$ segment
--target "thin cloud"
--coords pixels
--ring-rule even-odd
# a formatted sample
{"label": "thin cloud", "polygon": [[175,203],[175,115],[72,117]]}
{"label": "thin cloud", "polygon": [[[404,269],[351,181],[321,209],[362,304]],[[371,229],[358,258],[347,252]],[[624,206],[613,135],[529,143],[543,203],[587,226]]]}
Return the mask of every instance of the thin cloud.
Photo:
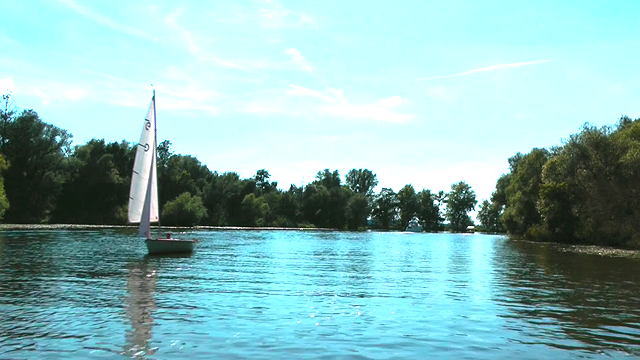
{"label": "thin cloud", "polygon": [[296,28],[310,26],[315,26],[316,24],[315,20],[310,16],[306,14],[297,12],[284,7],[281,3],[276,0],[262,0],[262,7],[258,10],[259,16],[259,23],[262,27],[274,29],[291,28]]}
{"label": "thin cloud", "polygon": [[99,24],[103,25],[113,30],[132,36],[152,41],[157,41],[158,39],[138,29],[119,23],[112,19],[96,12],[84,6],[79,4],[73,0],[58,0],[59,3],[80,15]]}
{"label": "thin cloud", "polygon": [[482,72],[486,72],[500,70],[510,68],[514,68],[532,65],[547,63],[551,62],[553,60],[545,59],[543,60],[539,60],[523,62],[511,63],[505,64],[501,64],[478,68],[473,69],[458,73],[419,78],[418,80],[430,80],[452,78],[466,76]]}
{"label": "thin cloud", "polygon": [[291,62],[297,66],[304,71],[309,72],[313,72],[314,70],[313,65],[312,67],[303,55],[302,55],[300,51],[294,48],[290,48],[286,50],[285,49],[285,53],[290,56],[291,60]]}
{"label": "thin cloud", "polygon": [[17,95],[35,97],[39,99],[44,106],[53,102],[78,101],[87,97],[90,93],[88,87],[75,84],[71,84],[68,82],[54,81],[39,79],[37,82],[29,79],[20,79],[16,82],[12,77],[0,78],[0,94],[9,93],[13,93]]}
{"label": "thin cloud", "polygon": [[397,108],[408,103],[406,99],[396,96],[380,99],[371,103],[356,104],[349,101],[342,90],[338,89],[329,89],[324,92],[306,88],[301,86],[290,84],[287,93],[290,96],[314,98],[322,101],[317,108],[317,112],[334,117],[358,120],[370,120],[397,124],[410,122],[415,118],[414,114],[398,112]]}
{"label": "thin cloud", "polygon": [[246,70],[246,68],[236,62],[221,58],[203,49],[201,45],[197,41],[193,33],[182,26],[178,22],[178,17],[182,15],[183,11],[181,8],[168,15],[165,19],[165,23],[180,36],[186,50],[200,62],[211,63],[226,68],[241,70]]}
{"label": "thin cloud", "polygon": [[341,102],[345,101],[343,96],[337,96],[340,91],[335,89],[329,89],[326,94],[320,91],[315,90],[303,87],[298,85],[290,84],[288,89],[286,93],[290,96],[310,97],[320,99],[326,102]]}

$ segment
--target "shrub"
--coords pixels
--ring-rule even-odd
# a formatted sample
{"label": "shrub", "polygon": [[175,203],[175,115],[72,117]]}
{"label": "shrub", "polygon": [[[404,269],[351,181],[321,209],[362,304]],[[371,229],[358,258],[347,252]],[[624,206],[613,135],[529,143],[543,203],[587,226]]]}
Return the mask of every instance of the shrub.
{"label": "shrub", "polygon": [[207,210],[203,204],[202,199],[198,196],[193,196],[189,193],[185,192],[176,197],[175,199],[166,203],[162,212],[163,223],[167,225],[182,226],[194,226],[200,224],[203,219],[207,216]]}

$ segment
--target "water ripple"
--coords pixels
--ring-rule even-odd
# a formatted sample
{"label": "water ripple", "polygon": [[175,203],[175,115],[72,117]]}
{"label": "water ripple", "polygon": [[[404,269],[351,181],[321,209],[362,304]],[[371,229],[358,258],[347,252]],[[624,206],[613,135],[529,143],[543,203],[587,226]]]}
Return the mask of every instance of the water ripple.
{"label": "water ripple", "polygon": [[549,245],[509,241],[502,237],[482,235],[247,231],[217,231],[186,234],[201,239],[193,256],[149,257],[131,229],[90,231],[7,231],[0,235],[0,358],[106,358],[121,356],[139,359],[150,357],[169,358],[338,358],[361,359],[434,357],[439,358],[557,358],[561,359],[640,356],[640,261],[631,259],[603,257],[567,252]]}

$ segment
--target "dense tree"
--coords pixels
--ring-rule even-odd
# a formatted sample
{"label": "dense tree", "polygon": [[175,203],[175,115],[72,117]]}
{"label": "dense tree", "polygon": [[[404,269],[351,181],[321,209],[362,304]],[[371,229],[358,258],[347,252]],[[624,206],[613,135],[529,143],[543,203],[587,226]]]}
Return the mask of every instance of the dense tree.
{"label": "dense tree", "polygon": [[615,128],[605,127],[601,128],[585,125],[579,133],[571,136],[564,145],[550,150],[534,149],[527,155],[517,154],[509,160],[510,172],[499,179],[492,197],[493,206],[504,211],[501,220],[510,235],[536,240],[612,245],[626,247],[640,247],[640,236],[636,229],[640,219],[640,184],[637,180],[640,175],[640,119],[634,120],[624,116]]}
{"label": "dense tree", "polygon": [[480,222],[483,231],[497,233],[504,231],[502,225],[500,221],[501,211],[501,207],[497,203],[484,200],[480,206],[478,214],[478,219]]}
{"label": "dense tree", "polygon": [[399,211],[399,217],[400,221],[399,226],[400,229],[404,229],[412,218],[418,214],[419,209],[419,205],[418,198],[414,189],[412,185],[405,185],[397,194],[398,203]]}
{"label": "dense tree", "polygon": [[267,170],[263,169],[257,171],[254,180],[256,184],[256,188],[259,194],[263,194],[277,190],[277,182],[269,182],[269,179],[271,176]]}
{"label": "dense tree", "polygon": [[2,100],[0,112],[0,151],[4,151],[5,146],[8,140],[6,136],[8,132],[8,128],[10,124],[14,118],[15,112],[10,94],[3,94],[1,98]]}
{"label": "dense tree", "polygon": [[439,212],[439,216],[441,220],[444,220],[444,212],[445,210],[448,197],[449,194],[441,190],[436,194],[434,194],[434,200]]}
{"label": "dense tree", "polygon": [[167,161],[166,167],[158,173],[159,191],[159,195],[161,204],[168,200],[173,199],[184,192],[188,192],[194,195],[203,196],[203,190],[210,181],[212,175],[208,168],[200,163],[195,157],[182,155],[172,155]]}
{"label": "dense tree", "polygon": [[275,217],[273,225],[276,226],[284,226],[293,227],[298,225],[303,222],[302,206],[303,202],[303,188],[291,185],[288,191],[282,193],[278,200],[279,204],[275,208]]}
{"label": "dense tree", "polygon": [[396,194],[391,188],[383,188],[375,198],[373,204],[372,215],[377,224],[378,227],[387,230],[397,221],[398,211],[398,199]]}
{"label": "dense tree", "polygon": [[526,233],[531,229],[540,224],[541,218],[537,206],[542,178],[542,169],[549,156],[549,152],[544,149],[534,149],[527,155],[517,154],[509,160],[511,171],[508,177],[508,182],[503,190],[506,203],[502,217],[502,221],[507,231],[512,235],[529,237]]}
{"label": "dense tree", "polygon": [[126,214],[131,171],[134,154],[134,150],[126,142],[105,144],[104,140],[93,139],[83,146],[78,146],[62,165],[66,178],[53,217],[53,222],[66,223],[109,224],[123,224],[127,222]]}
{"label": "dense tree", "polygon": [[313,224],[320,227],[329,227],[330,221],[330,193],[326,186],[313,183],[305,187],[303,195],[303,217]]}
{"label": "dense tree", "polygon": [[9,203],[6,194],[4,186],[4,179],[2,174],[8,167],[6,161],[2,155],[0,155],[0,220],[3,218],[6,211],[9,207]]}
{"label": "dense tree", "polygon": [[207,215],[207,211],[200,197],[191,195],[189,192],[184,192],[174,199],[166,203],[162,211],[161,217],[164,225],[185,226],[192,226],[199,225]]}
{"label": "dense tree", "polygon": [[242,221],[240,225],[245,226],[266,226],[265,220],[270,210],[270,208],[266,200],[262,197],[258,197],[253,193],[248,193],[243,199],[241,203],[242,211]]}
{"label": "dense tree", "polygon": [[360,230],[365,228],[366,224],[367,218],[370,212],[369,202],[366,195],[359,193],[355,193],[349,197],[346,205],[345,214],[347,228],[350,230]]}
{"label": "dense tree", "polygon": [[328,189],[336,188],[340,186],[341,182],[338,170],[334,170],[332,173],[329,169],[324,169],[323,171],[319,171],[316,175],[316,180],[314,183],[325,186]]}
{"label": "dense tree", "polygon": [[27,110],[15,117],[12,112],[2,110],[2,126],[0,126],[0,151],[5,157],[9,164],[4,176],[6,193],[11,206],[5,215],[8,222],[23,223],[38,223],[48,221],[55,207],[57,198],[60,193],[64,179],[64,175],[61,170],[61,165],[69,149],[71,136],[65,131],[52,125],[43,122],[35,111]]}
{"label": "dense tree", "polygon": [[457,232],[465,231],[466,227],[473,224],[468,214],[468,212],[474,209],[477,202],[476,200],[475,193],[468,184],[462,181],[452,185],[451,190],[448,195],[447,204],[446,217],[449,221],[451,230]]}
{"label": "dense tree", "polygon": [[346,179],[346,183],[349,188],[355,193],[364,195],[369,197],[373,195],[373,189],[378,185],[377,176],[373,172],[367,169],[353,169],[348,172]]}
{"label": "dense tree", "polygon": [[159,172],[163,172],[167,167],[169,163],[169,159],[174,155],[171,149],[171,142],[168,140],[163,140],[157,147],[157,165]]}
{"label": "dense tree", "polygon": [[616,130],[585,126],[581,132],[575,135],[562,147],[555,150],[552,157],[544,165],[538,205],[542,219],[542,225],[536,234],[538,238],[554,241],[596,243],[619,246],[632,246],[637,240],[637,224],[640,219],[640,198],[640,186],[637,182],[640,170],[640,124],[624,117]]}
{"label": "dense tree", "polygon": [[[243,180],[235,173],[213,174],[194,157],[174,154],[169,140],[164,140],[157,147],[160,208],[164,222],[169,224],[256,225],[283,226],[317,226],[353,230],[365,228],[372,208],[373,189],[377,184],[377,176],[367,169],[354,169],[350,171],[343,186],[338,171],[326,169],[318,172],[314,181],[304,188],[292,186],[288,191],[278,190],[276,182],[269,181],[270,175],[266,169],[258,170],[253,178]],[[50,221],[74,223],[116,224],[125,223],[132,164],[135,148],[126,143],[108,143],[100,139],[94,139],[69,151],[70,137],[65,131],[42,122],[33,111],[26,111],[17,117],[10,105],[10,97],[3,96],[4,109],[0,111],[0,151],[6,158],[9,165],[5,172],[7,198],[16,200],[18,205],[12,206],[7,215],[13,222],[45,222]],[[383,227],[398,226],[398,200],[394,192],[387,188],[378,198],[376,215]],[[401,194],[403,214],[423,212],[415,193],[407,187]],[[385,203],[389,190],[393,200],[390,208]],[[0,192],[0,214],[6,206]]]}
{"label": "dense tree", "polygon": [[345,208],[351,191],[344,187],[339,186],[335,187],[326,187],[322,179],[307,186],[304,191],[303,196],[303,211],[305,218],[313,224],[319,227],[340,229],[344,228],[346,223],[345,214]]}
{"label": "dense tree", "polygon": [[[475,207],[475,194],[465,182],[454,184],[450,193],[422,190],[418,194],[410,184],[397,193],[385,187],[375,197],[372,190],[377,184],[376,175],[366,169],[354,169],[349,172],[343,185],[338,171],[326,169],[317,173],[315,181],[304,187],[291,186],[288,191],[279,190],[267,170],[260,169],[253,178],[242,179],[235,173],[212,173],[194,157],[173,154],[169,140],[158,144],[158,174],[162,217],[165,224],[190,225],[194,224],[264,226],[314,226],[355,230],[365,228],[370,214],[377,228],[402,228],[411,216],[418,216],[425,230],[436,231],[442,228],[441,210],[446,203],[446,216],[453,231],[461,231],[471,223],[467,213]],[[510,171],[499,178],[490,200],[481,203],[478,218],[485,230],[497,232],[505,230],[512,235],[529,239],[610,245],[640,248],[640,233],[636,230],[640,219],[640,128],[640,120],[623,117],[617,127],[585,127],[561,146],[550,150],[534,149],[528,154],[517,154],[509,159]],[[107,143],[103,140],[94,139],[70,151],[70,135],[65,131],[42,121],[34,111],[28,110],[17,114],[10,105],[10,97],[5,95],[0,106],[0,219],[4,213],[6,221],[23,223],[58,222],[108,224],[125,222],[134,148],[125,142]]]}
{"label": "dense tree", "polygon": [[338,170],[332,172],[326,169],[317,173],[315,181],[310,184],[304,189],[302,203],[304,217],[313,224],[320,227],[341,229],[345,227],[346,223],[345,215],[346,213],[345,209],[348,200],[352,193],[348,188],[340,185],[341,182]]}
{"label": "dense tree", "polygon": [[210,182],[204,186],[204,202],[209,214],[209,223],[213,225],[239,225],[243,222],[242,207],[241,203],[246,195],[255,191],[255,182],[240,179],[237,173],[232,172],[228,172],[221,175],[213,174]]}
{"label": "dense tree", "polygon": [[422,223],[423,229],[426,231],[437,231],[441,229],[443,219],[440,215],[439,207],[436,200],[436,195],[432,194],[430,190],[422,190],[417,194],[418,204],[419,205],[418,216]]}

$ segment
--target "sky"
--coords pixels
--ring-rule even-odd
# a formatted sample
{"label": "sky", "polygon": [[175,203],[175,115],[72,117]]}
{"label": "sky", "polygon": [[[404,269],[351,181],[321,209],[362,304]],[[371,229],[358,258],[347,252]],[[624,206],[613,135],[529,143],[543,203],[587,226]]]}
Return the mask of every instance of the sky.
{"label": "sky", "polygon": [[151,99],[152,87],[156,90],[158,139],[171,141],[175,153],[192,155],[217,173],[235,171],[242,177],[252,177],[258,169],[267,169],[281,188],[309,183],[320,169],[336,169],[344,176],[352,168],[368,168],[378,175],[379,186],[397,190],[409,183],[417,190],[447,191],[459,180],[470,184],[480,201],[489,198],[498,178],[508,171],[508,157],[535,148],[557,146],[587,123],[597,126],[614,125],[622,115],[640,118],[640,1],[424,1],[304,1],[265,0],[247,1],[154,1],[4,0],[0,4],[0,92],[11,91],[16,108],[36,110],[43,120],[71,132],[74,146],[95,138],[136,143]]}

